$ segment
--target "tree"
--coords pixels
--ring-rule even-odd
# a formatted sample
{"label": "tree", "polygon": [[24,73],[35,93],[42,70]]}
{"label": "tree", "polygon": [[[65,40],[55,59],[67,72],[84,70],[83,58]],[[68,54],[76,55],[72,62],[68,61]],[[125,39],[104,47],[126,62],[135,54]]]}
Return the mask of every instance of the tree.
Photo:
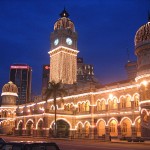
{"label": "tree", "polygon": [[55,115],[54,124],[55,122],[54,127],[54,135],[56,138],[57,132],[57,127],[56,129],[57,125],[56,122],[57,108],[56,103],[57,105],[56,100],[56,98],[60,96],[60,97],[64,97],[62,96],[67,94],[67,93],[63,86],[61,82],[56,83],[55,81],[52,81],[48,83],[48,86],[46,91],[45,94],[46,98],[45,96],[46,102],[47,104],[47,101],[51,96],[53,99],[55,110],[55,114],[54,112]]}

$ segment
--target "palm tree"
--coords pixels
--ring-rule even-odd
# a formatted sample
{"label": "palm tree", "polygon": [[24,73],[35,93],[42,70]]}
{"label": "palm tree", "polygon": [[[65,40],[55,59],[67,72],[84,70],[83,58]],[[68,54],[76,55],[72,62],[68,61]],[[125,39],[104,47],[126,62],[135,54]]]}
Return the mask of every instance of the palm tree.
{"label": "palm tree", "polygon": [[52,81],[48,83],[48,87],[45,93],[46,98],[45,96],[46,102],[47,104],[47,101],[51,96],[53,99],[55,110],[55,115],[54,124],[55,122],[54,127],[54,135],[56,138],[57,133],[56,126],[57,126],[56,121],[56,115],[57,111],[56,113],[57,109],[56,102],[56,98],[59,96],[63,97],[63,95],[65,95],[67,93],[65,89],[64,90],[63,86],[61,82],[56,83],[55,81]]}

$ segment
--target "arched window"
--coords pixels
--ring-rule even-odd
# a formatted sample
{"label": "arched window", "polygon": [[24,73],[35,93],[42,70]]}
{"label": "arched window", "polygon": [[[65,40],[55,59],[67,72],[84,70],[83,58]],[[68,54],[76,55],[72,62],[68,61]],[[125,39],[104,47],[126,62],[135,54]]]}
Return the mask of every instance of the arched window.
{"label": "arched window", "polygon": [[131,98],[132,97],[128,96],[126,98],[126,107],[129,107],[127,108],[131,107]]}
{"label": "arched window", "polygon": [[108,104],[108,108],[109,110],[113,109],[113,101],[111,100],[109,100]]}
{"label": "arched window", "polygon": [[101,105],[100,101],[97,101],[97,111],[100,111],[101,109]]}
{"label": "arched window", "polygon": [[126,102],[125,97],[122,97],[120,101],[120,106],[121,108],[125,108],[126,106]]}
{"label": "arched window", "polygon": [[85,110],[85,103],[83,101],[82,106],[82,110],[80,111],[84,112]]}
{"label": "arched window", "polygon": [[82,104],[78,103],[78,112],[81,112],[81,105]]}
{"label": "arched window", "polygon": [[86,123],[85,126],[85,136],[88,137],[89,135],[90,127],[89,123]]}
{"label": "arched window", "polygon": [[134,107],[139,107],[139,97],[140,96],[136,95],[134,97]]}
{"label": "arched window", "polygon": [[115,125],[112,121],[112,123],[110,123],[110,132],[113,133],[115,132]]}
{"label": "arched window", "polygon": [[103,101],[105,100],[101,101],[101,107],[102,105],[101,109],[103,110],[106,110],[105,101]]}
{"label": "arched window", "polygon": [[115,97],[113,100],[113,109],[117,109],[117,99]]}
{"label": "arched window", "polygon": [[85,111],[89,111],[90,107],[89,106],[89,102],[86,102],[85,105]]}
{"label": "arched window", "polygon": [[122,132],[124,134],[126,134],[127,130],[127,124],[125,123],[123,123]]}

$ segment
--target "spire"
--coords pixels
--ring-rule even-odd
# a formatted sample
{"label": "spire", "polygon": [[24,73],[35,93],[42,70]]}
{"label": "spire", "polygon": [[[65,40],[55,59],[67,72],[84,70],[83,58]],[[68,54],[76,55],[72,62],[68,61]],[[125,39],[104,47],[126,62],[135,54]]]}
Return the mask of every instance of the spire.
{"label": "spire", "polygon": [[66,10],[64,6],[64,9],[60,14],[61,17],[65,17],[68,18],[69,16],[69,14]]}

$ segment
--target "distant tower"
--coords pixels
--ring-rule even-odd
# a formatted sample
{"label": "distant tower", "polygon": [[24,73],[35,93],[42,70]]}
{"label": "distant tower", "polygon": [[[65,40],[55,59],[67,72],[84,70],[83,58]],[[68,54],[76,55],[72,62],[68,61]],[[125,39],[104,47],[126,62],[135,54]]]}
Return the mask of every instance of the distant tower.
{"label": "distant tower", "polygon": [[31,92],[31,82],[32,76],[31,67],[25,64],[15,64],[10,66],[10,81],[11,81],[17,85],[18,89],[18,97],[17,104],[24,104],[30,102],[31,98],[30,100]]}
{"label": "distant tower", "polygon": [[[15,119],[14,119],[16,111],[16,103],[18,96],[18,89],[16,85],[12,82],[11,81],[9,82],[3,86],[1,95],[2,99],[0,110],[0,121],[1,119],[0,128],[0,133],[3,134],[7,134],[12,132],[15,127]],[[6,122],[8,123],[5,123]]]}
{"label": "distant tower", "polygon": [[137,56],[137,75],[135,79],[139,85],[140,104],[141,120],[141,131],[142,137],[150,137],[150,118],[149,114],[150,110],[150,15],[149,18],[148,22],[144,25],[140,27],[136,33],[135,38],[135,53]]}
{"label": "distant tower", "polygon": [[6,106],[10,105],[8,106],[15,105],[16,105],[16,101],[18,97],[18,90],[17,86],[10,81],[11,82],[9,82],[3,86],[2,91],[2,95],[1,93],[2,99],[1,107],[2,106]]}
{"label": "distant tower", "polygon": [[125,66],[125,67],[127,74],[127,78],[130,79],[135,79],[137,72],[137,62],[135,61],[128,61]]}
{"label": "distant tower", "polygon": [[77,52],[78,54],[77,45],[77,35],[73,22],[68,18],[69,16],[68,12],[64,9],[60,14],[61,19],[58,19],[54,25],[54,30],[51,34],[50,38],[51,44],[51,49],[49,53],[50,55],[50,64],[51,68],[50,75],[50,81],[52,81],[52,80],[56,82],[62,81],[62,83],[67,84],[73,84],[77,79]]}
{"label": "distant tower", "polygon": [[42,95],[44,95],[48,86],[49,79],[50,71],[50,66],[48,63],[47,65],[43,65],[42,79]]}

